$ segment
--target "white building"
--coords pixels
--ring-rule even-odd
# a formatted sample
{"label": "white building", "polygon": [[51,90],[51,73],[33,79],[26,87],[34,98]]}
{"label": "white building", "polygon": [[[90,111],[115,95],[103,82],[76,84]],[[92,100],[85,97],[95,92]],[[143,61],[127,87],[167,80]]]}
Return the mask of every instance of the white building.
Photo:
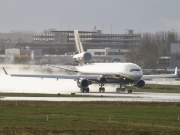
{"label": "white building", "polygon": [[87,52],[91,53],[92,57],[92,58],[94,61],[105,62],[123,62],[127,61],[125,59],[125,53],[128,52],[128,49],[116,49],[106,48],[104,49],[88,49]]}

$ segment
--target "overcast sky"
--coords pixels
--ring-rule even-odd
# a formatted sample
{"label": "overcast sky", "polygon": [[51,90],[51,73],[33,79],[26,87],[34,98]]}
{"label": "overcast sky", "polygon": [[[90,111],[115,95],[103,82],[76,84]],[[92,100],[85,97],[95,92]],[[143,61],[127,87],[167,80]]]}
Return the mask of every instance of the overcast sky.
{"label": "overcast sky", "polygon": [[95,26],[99,29],[103,30],[104,33],[111,33],[111,24],[112,26],[112,33],[124,33],[125,29],[133,29],[135,33],[150,32],[163,31],[174,30],[180,33],[180,0],[0,0],[0,32],[9,32],[13,30],[31,30],[35,32],[42,32],[44,29],[55,28],[58,30],[68,30],[68,25],[70,30],[78,29],[79,30],[93,30],[94,26]]}

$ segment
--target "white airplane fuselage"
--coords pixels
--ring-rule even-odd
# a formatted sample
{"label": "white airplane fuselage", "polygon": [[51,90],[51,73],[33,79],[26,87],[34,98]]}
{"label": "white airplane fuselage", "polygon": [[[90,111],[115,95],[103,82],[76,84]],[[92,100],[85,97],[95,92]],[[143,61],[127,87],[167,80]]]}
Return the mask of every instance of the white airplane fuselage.
{"label": "white airplane fuselage", "polygon": [[137,65],[133,63],[94,63],[92,64],[88,64],[76,67],[79,73],[81,74],[85,74],[100,75],[112,75],[112,76],[114,75],[127,78],[135,82],[137,82],[142,78],[143,74],[141,68]]}

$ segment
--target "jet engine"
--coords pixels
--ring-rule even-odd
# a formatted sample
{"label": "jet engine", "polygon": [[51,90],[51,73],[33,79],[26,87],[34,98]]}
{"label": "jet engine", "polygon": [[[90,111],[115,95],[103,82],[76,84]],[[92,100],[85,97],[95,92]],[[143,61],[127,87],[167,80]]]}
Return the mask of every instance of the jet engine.
{"label": "jet engine", "polygon": [[141,80],[137,82],[134,86],[138,88],[143,88],[145,85],[145,81],[143,80]]}
{"label": "jet engine", "polygon": [[91,84],[88,79],[81,79],[77,80],[77,86],[80,88],[89,88],[87,87]]}
{"label": "jet engine", "polygon": [[84,53],[77,54],[73,56],[73,59],[79,63],[86,63],[90,61],[92,57],[90,53],[86,52],[82,52]]}

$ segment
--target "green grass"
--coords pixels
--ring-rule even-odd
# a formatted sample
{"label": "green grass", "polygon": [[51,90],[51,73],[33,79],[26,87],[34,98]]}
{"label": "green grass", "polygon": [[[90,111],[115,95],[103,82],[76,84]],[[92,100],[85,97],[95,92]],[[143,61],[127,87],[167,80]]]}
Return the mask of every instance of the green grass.
{"label": "green grass", "polygon": [[[160,103],[152,102],[154,103],[131,102],[40,102],[18,101],[16,107],[16,101],[0,101],[0,134],[38,134],[75,134],[79,135],[90,134],[138,134],[180,134],[180,121],[178,121],[178,114],[180,114],[180,103]],[[47,114],[48,116],[48,122],[47,119]]]}

